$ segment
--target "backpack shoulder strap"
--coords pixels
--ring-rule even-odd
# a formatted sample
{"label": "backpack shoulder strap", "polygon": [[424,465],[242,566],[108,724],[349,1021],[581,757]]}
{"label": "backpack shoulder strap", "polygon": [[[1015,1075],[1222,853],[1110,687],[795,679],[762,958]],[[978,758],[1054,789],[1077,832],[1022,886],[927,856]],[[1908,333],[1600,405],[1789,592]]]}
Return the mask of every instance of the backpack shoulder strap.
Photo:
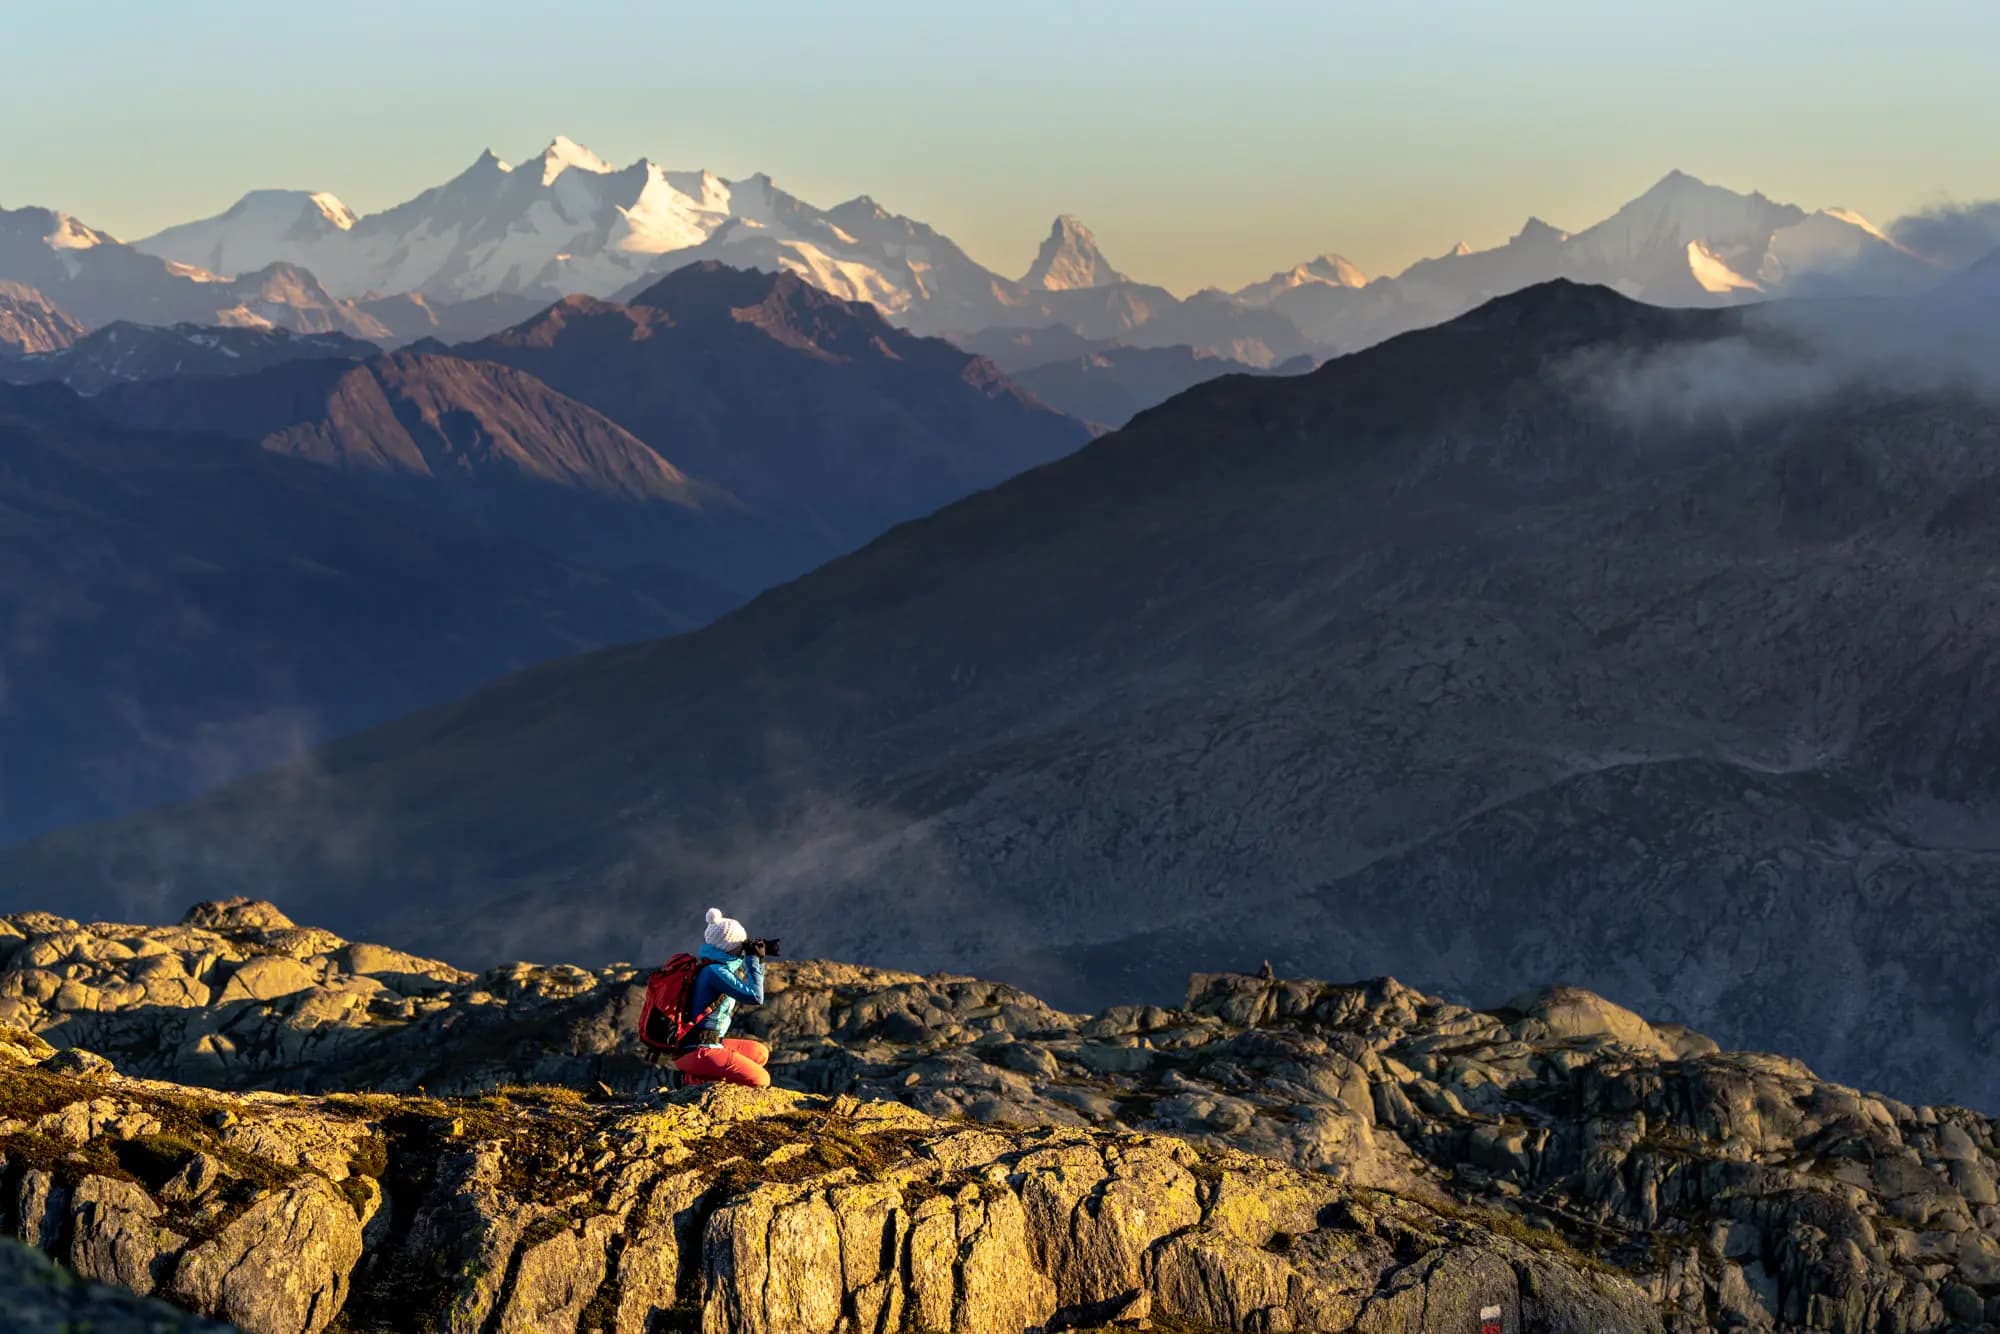
{"label": "backpack shoulder strap", "polygon": [[[723,996],[718,994],[699,1014],[691,1015],[686,1024],[690,1031],[697,1029],[708,1019],[721,1003]],[[691,1005],[693,998],[693,991],[703,970],[710,967],[720,966],[716,960],[701,959],[697,956],[690,977],[688,998]]]}

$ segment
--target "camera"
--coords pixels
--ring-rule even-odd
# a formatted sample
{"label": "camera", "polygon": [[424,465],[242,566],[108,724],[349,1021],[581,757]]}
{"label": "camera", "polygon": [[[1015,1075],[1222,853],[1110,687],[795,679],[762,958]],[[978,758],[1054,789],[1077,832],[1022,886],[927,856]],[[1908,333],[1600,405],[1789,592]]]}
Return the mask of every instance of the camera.
{"label": "camera", "polygon": [[747,942],[744,952],[770,958],[779,957],[780,953],[781,941],[776,938],[759,938]]}

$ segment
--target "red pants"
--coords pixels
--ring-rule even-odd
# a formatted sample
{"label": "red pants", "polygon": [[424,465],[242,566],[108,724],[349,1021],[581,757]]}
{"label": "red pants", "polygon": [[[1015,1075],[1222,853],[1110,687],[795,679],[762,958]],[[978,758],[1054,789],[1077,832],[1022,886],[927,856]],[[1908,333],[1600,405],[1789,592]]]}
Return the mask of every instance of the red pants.
{"label": "red pants", "polygon": [[722,1047],[697,1047],[678,1057],[674,1063],[691,1085],[724,1082],[756,1087],[769,1087],[770,1077],[765,1067],[769,1053],[767,1046],[757,1040],[744,1038],[724,1038]]}

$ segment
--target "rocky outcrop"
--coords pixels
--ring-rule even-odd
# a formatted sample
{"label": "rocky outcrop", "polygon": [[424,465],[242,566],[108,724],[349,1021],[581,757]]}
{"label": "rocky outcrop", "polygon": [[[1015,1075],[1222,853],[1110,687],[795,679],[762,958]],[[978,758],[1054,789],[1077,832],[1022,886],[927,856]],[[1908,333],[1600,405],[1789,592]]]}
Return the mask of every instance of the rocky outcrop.
{"label": "rocky outcrop", "polygon": [[0,1045],[15,1068],[0,1086],[0,1223],[89,1278],[159,1295],[255,1334],[317,1334],[320,1330],[627,1331],[699,1327],[706,1334],[927,1330],[982,1334],[1108,1323],[1253,1330],[1457,1331],[1489,1305],[1509,1312],[1509,1329],[1659,1330],[1651,1300],[1630,1278],[1572,1252],[1556,1234],[1294,1170],[1266,1159],[1161,1135],[1050,1127],[1006,1130],[932,1118],[898,1103],[731,1087],[590,1104],[573,1090],[527,1088],[471,1099],[210,1093],[98,1071],[88,1077],[57,1070],[40,1041],[22,1034]]}
{"label": "rocky outcrop", "polygon": [[[1963,1108],[1921,1107],[1831,1084],[1786,1057],[1730,1052],[1680,1026],[1655,1023],[1587,991],[1553,986],[1489,1013],[1450,1004],[1385,979],[1349,985],[1227,974],[1196,977],[1182,1007],[1123,1006],[1080,1017],[994,982],[809,962],[774,966],[767,1005],[743,1019],[770,1038],[776,1082],[815,1097],[894,1101],[944,1122],[1055,1136],[1166,1135],[1204,1152],[1248,1152],[1286,1165],[1350,1201],[1402,1197],[1480,1210],[1485,1226],[1561,1243],[1633,1277],[1674,1329],[1795,1326],[1854,1331],[2000,1323],[2000,1130]],[[228,1088],[478,1096],[505,1085],[554,1085],[635,1100],[652,1096],[665,1076],[632,1045],[639,971],[512,965],[477,974],[295,924],[265,902],[233,900],[201,905],[175,928],[77,923],[44,914],[0,919],[0,1019],[64,1047],[33,1052],[73,1080],[103,1075],[110,1056],[126,1072]],[[435,1241],[500,1283],[524,1222],[498,1207],[504,1163],[475,1156],[450,1167],[463,1206],[430,1215]],[[99,1186],[85,1201],[84,1263],[138,1287],[159,1270],[128,1217],[192,1237],[126,1193]],[[348,1239],[325,1222],[324,1197],[293,1192],[208,1254],[248,1254],[258,1230],[283,1228],[339,1269]],[[657,1281],[687,1239],[648,1213],[620,1252]],[[30,1185],[18,1229],[66,1256],[77,1244],[49,1222],[54,1183]],[[562,1244],[536,1252],[526,1272],[574,1276],[596,1263]],[[1129,1193],[1149,1210],[1188,1213],[1189,1199],[1170,1178]],[[1178,1246],[1174,1283],[1201,1286],[1200,1254]],[[324,1278],[287,1299],[301,1312],[335,1293]],[[1048,1199],[1030,1192],[1020,1197],[1028,1221],[1053,1219]],[[65,1112],[74,1135],[104,1119],[86,1110]],[[558,1310],[579,1298],[568,1289],[546,1295]],[[192,1167],[186,1190],[221,1169]],[[659,1187],[680,1200],[698,1181]],[[998,1213],[974,1228],[1012,1228]]]}
{"label": "rocky outcrop", "polygon": [[0,1238],[0,1328],[12,1334],[168,1334],[224,1334],[228,1327],[193,1315],[164,1302],[138,1297],[117,1287],[82,1280],[34,1250]]}

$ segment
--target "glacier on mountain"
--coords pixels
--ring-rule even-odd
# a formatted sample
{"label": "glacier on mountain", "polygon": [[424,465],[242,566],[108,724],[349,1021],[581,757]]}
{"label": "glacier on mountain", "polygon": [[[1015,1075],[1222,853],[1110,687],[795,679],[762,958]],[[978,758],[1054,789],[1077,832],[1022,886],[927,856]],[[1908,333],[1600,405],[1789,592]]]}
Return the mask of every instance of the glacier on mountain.
{"label": "glacier on mountain", "polygon": [[925,223],[887,211],[866,195],[823,209],[783,191],[765,174],[730,181],[707,171],[670,171],[644,158],[621,169],[560,135],[520,167],[487,152],[454,179],[382,212],[356,218],[335,196],[299,191],[255,191],[217,217],[168,229],[137,244],[140,250],[211,273],[232,275],[281,261],[308,268],[336,298],[406,293],[446,302],[502,297],[545,302],[570,293],[618,297],[637,292],[669,270],[698,261],[794,272],[842,299],[867,301],[915,331],[961,337],[1002,329],[1066,331],[1088,344],[1187,345],[1269,366],[1307,350],[1346,351],[1455,316],[1490,298],[1554,278],[1599,283],[1657,305],[1708,305],[1788,295],[1915,290],[1944,271],[1848,209],[1818,211],[1725,189],[1676,169],[1596,225],[1572,233],[1531,217],[1508,242],[1482,250],[1464,245],[1373,280],[1337,254],[1323,254],[1233,292],[1207,291],[1186,299],[1128,278],[1106,262],[1088,228],[1068,214],[1056,219],[1033,265],[1019,280],[1000,277]]}

